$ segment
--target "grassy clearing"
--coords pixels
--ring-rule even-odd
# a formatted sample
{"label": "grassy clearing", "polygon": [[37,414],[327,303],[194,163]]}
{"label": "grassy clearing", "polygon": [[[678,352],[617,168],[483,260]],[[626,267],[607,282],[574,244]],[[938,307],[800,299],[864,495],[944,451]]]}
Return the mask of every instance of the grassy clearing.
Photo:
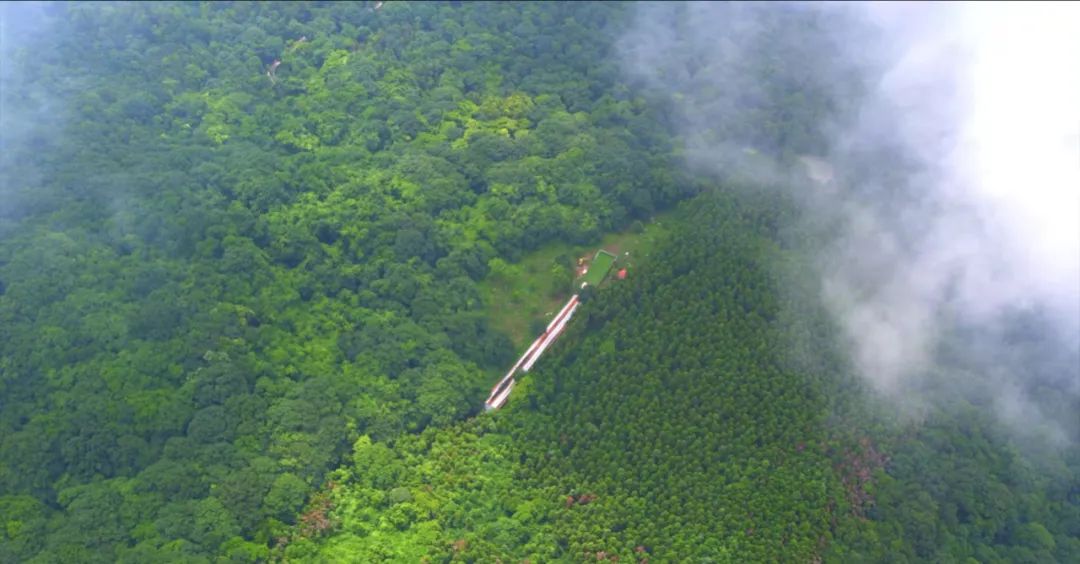
{"label": "grassy clearing", "polygon": [[597,252],[597,253],[588,269],[587,273],[581,277],[583,282],[585,282],[592,286],[598,286],[603,282],[611,268],[616,261],[616,255],[606,252]]}
{"label": "grassy clearing", "polygon": [[[596,245],[551,244],[526,255],[522,260],[514,264],[497,263],[481,286],[492,326],[508,334],[520,350],[535,338],[534,324],[541,327],[551,320],[582,280],[576,276],[577,259],[583,257],[589,262],[600,248],[616,256],[615,268],[627,268],[630,275],[647,262],[652,251],[665,236],[673,216],[670,212],[657,215],[651,222],[644,222],[620,232],[608,234]],[[617,282],[610,277],[604,285]]]}

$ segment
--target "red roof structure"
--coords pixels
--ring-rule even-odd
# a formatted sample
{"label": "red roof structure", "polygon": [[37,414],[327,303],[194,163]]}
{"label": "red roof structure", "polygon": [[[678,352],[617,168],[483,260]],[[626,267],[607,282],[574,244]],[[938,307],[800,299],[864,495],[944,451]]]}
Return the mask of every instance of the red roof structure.
{"label": "red roof structure", "polygon": [[616,277],[620,280],[622,280],[626,278],[627,274],[627,270],[626,268],[622,268],[617,272]]}

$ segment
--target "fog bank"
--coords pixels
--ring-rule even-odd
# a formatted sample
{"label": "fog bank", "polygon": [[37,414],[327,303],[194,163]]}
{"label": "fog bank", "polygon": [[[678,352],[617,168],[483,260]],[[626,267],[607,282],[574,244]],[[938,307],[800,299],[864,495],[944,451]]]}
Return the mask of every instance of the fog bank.
{"label": "fog bank", "polygon": [[1076,439],[1080,391],[1080,88],[1080,6],[1073,4],[739,4],[641,4],[632,30],[621,39],[622,62],[627,75],[646,96],[670,105],[672,123],[683,141],[689,167],[728,179],[741,176],[789,190],[821,238],[814,252],[823,302],[845,332],[853,365],[872,386],[909,413],[962,398],[1043,435]]}

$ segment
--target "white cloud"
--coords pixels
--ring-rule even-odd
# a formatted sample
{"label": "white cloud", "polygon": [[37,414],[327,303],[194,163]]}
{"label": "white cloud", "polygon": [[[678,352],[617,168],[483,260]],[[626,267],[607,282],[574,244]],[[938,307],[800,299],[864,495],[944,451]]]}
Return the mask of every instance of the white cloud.
{"label": "white cloud", "polygon": [[[919,389],[943,389],[934,379],[963,378],[944,387],[991,393],[1006,419],[1036,418],[1039,411],[1027,395],[1041,368],[1065,373],[1060,379],[1080,378],[1068,359],[1076,359],[1080,336],[1080,3],[934,3],[792,4],[740,7],[698,3],[685,8],[648,5],[640,10],[633,30],[623,38],[625,69],[650,93],[667,94],[692,165],[728,177],[732,166],[748,167],[740,149],[752,144],[753,129],[738,125],[748,116],[744,100],[762,96],[766,86],[752,72],[766,42],[806,41],[806,50],[777,51],[799,60],[778,67],[794,85],[825,85],[843,115],[819,125],[829,134],[820,155],[833,164],[834,185],[809,195],[797,186],[809,216],[832,223],[835,236],[818,254],[824,301],[849,337],[854,364],[881,392],[916,403],[947,398],[916,397]],[[1057,332],[1044,338],[1045,367],[1033,366],[1006,335],[1004,320],[1023,310],[1049,316]],[[771,24],[793,13],[809,14],[815,28],[794,39],[768,34]],[[956,327],[980,327],[981,335],[957,346]],[[773,183],[780,171],[754,168],[748,174]],[[965,370],[947,364],[940,351],[945,344],[952,347],[948,363],[965,362]],[[812,52],[838,48],[830,61],[813,57]],[[863,81],[849,79],[857,68]]]}

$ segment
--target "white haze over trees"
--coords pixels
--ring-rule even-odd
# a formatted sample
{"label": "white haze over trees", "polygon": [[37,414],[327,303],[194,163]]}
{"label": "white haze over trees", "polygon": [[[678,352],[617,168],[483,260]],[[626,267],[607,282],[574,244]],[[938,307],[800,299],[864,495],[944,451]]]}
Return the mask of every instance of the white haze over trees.
{"label": "white haze over trees", "polygon": [[[1029,4],[664,4],[640,4],[632,31],[621,40],[624,68],[646,93],[669,101],[672,122],[681,134],[689,167],[726,178],[751,177],[757,185],[784,186],[803,209],[804,221],[825,243],[815,251],[822,299],[848,337],[852,364],[874,387],[908,414],[961,399],[1000,415],[1015,428],[1059,439],[1077,440],[1080,401],[1080,169],[1080,5],[1063,3]],[[815,124],[800,138],[769,138],[770,121],[787,117]],[[814,100],[826,100],[827,113],[816,113]]]}
{"label": "white haze over trees", "polygon": [[67,115],[66,109],[59,99],[59,93],[51,91],[34,76],[28,76],[26,60],[43,62],[56,55],[39,47],[43,36],[50,32],[51,19],[50,6],[44,2],[0,2],[0,238],[15,227],[6,221],[25,211],[23,201],[26,192],[32,191],[40,175],[39,171],[28,163],[32,156],[47,153],[52,150]]}

